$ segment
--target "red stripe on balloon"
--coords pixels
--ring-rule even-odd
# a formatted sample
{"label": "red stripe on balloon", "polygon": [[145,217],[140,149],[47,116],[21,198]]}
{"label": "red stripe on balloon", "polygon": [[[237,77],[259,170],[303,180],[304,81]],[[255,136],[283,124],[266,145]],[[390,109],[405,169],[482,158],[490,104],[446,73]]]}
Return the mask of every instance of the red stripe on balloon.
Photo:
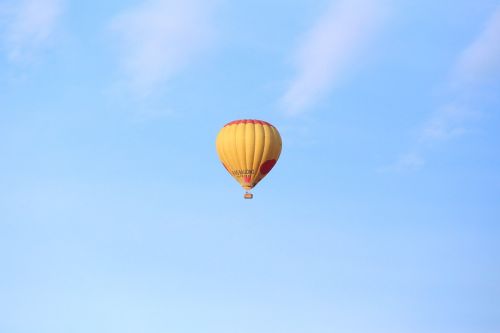
{"label": "red stripe on balloon", "polygon": [[238,120],[232,121],[226,124],[224,127],[232,125],[241,124],[243,123],[244,124],[250,123],[255,124],[265,125],[274,127],[273,125],[265,121],[252,119],[240,119],[242,120]]}
{"label": "red stripe on balloon", "polygon": [[270,172],[273,167],[274,167],[277,161],[275,159],[271,159],[264,162],[260,167],[260,173],[263,175],[265,175]]}

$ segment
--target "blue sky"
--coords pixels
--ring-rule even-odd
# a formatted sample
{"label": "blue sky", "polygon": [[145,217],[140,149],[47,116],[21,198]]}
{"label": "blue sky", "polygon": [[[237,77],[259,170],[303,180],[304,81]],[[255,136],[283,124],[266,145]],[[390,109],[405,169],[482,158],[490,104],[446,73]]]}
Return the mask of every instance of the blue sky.
{"label": "blue sky", "polygon": [[[492,333],[500,331],[500,8],[497,1],[428,1],[368,0],[243,2],[150,0],[140,1],[2,0],[0,8],[0,333],[114,332],[325,333]],[[283,152],[273,172],[256,187],[254,200],[243,200],[241,188],[220,165],[215,150],[215,136],[225,123],[242,117],[269,120],[281,131]]]}

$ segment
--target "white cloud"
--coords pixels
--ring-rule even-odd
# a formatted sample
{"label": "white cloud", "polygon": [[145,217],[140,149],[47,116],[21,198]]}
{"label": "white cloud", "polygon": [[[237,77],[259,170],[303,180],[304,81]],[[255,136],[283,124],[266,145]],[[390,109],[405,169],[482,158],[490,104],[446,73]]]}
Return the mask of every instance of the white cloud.
{"label": "white cloud", "polygon": [[489,78],[498,76],[500,73],[500,5],[494,12],[484,26],[484,28],[477,38],[463,51],[458,60],[455,67],[455,85],[471,84],[480,83],[488,80]]}
{"label": "white cloud", "polygon": [[57,21],[62,12],[62,0],[23,0],[10,7],[4,7],[7,15],[7,25],[5,33],[5,45],[7,52],[8,59],[17,62],[30,60],[38,49],[46,45],[54,33]]}
{"label": "white cloud", "polygon": [[400,172],[407,171],[412,171],[417,170],[421,168],[425,165],[425,160],[422,155],[416,152],[408,152],[408,153],[401,155],[398,160],[394,164],[387,167],[381,168],[377,171],[383,172],[392,171]]}
{"label": "white cloud", "polygon": [[[455,87],[460,95],[469,90],[477,89],[481,84],[498,78],[500,73],[500,5],[485,23],[483,29],[479,34],[464,50],[458,57],[453,67],[453,77],[450,81],[450,84]],[[464,103],[451,103],[440,108],[432,115],[423,128],[420,137],[421,141],[435,141],[454,138],[463,135],[466,131],[466,126],[468,121],[477,116],[477,112],[472,112],[468,106]]]}
{"label": "white cloud", "polygon": [[421,142],[425,142],[451,139],[463,135],[466,131],[465,122],[472,117],[474,113],[465,109],[461,106],[453,104],[449,104],[442,107],[434,114],[429,119],[422,129],[419,138]]}
{"label": "white cloud", "polygon": [[211,19],[212,1],[192,0],[178,1],[170,0],[149,0],[139,6],[129,9],[119,14],[111,23],[111,28],[118,37],[121,50],[122,65],[128,77],[130,86],[141,95],[147,95],[159,84],[163,83],[179,71],[209,46],[212,40],[214,28]]}
{"label": "white cloud", "polygon": [[342,0],[334,1],[328,10],[314,25],[298,48],[295,57],[295,62],[298,73],[281,100],[288,114],[297,114],[303,112],[317,100],[332,84],[341,73],[352,61],[355,56],[371,38],[380,24],[384,9],[381,2],[376,0]]}
{"label": "white cloud", "polygon": [[[452,67],[452,77],[448,83],[456,89],[457,99],[459,99],[461,95],[479,88],[482,84],[492,80],[498,80],[500,72],[500,5],[485,23],[483,29],[479,34],[464,50],[457,58],[457,60]],[[480,112],[471,109],[468,103],[461,102],[459,103],[455,102],[444,105],[431,115],[422,128],[418,137],[418,144],[421,151],[423,143],[427,145],[459,137],[468,132],[469,122],[479,116]],[[418,169],[418,164],[409,163],[408,169]],[[407,163],[396,163],[403,168]],[[408,157],[414,153],[409,153]]]}

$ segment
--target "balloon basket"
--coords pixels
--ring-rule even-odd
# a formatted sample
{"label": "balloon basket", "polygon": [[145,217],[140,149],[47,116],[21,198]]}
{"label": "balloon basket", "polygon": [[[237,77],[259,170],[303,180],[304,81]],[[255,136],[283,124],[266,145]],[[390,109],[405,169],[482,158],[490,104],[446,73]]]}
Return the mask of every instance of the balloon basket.
{"label": "balloon basket", "polygon": [[244,198],[247,199],[251,199],[253,198],[253,194],[252,193],[248,193],[248,192],[244,194]]}

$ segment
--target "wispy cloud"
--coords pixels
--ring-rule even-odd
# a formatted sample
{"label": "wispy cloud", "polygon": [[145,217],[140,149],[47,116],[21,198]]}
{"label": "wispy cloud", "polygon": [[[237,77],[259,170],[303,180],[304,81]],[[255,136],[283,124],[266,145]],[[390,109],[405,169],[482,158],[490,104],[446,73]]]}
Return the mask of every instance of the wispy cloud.
{"label": "wispy cloud", "polygon": [[458,104],[453,104],[444,105],[444,106],[439,109],[429,118],[420,131],[419,140],[421,143],[427,142],[447,140],[463,135],[467,131],[466,129],[465,122],[473,116],[475,113]]}
{"label": "wispy cloud", "polygon": [[289,86],[282,99],[283,106],[288,114],[295,114],[302,113],[315,102],[320,96],[326,92],[346,67],[350,65],[353,59],[372,37],[380,24],[385,12],[385,8],[380,0],[342,0],[333,2],[326,12],[313,26],[297,49],[295,56],[295,64],[298,73]]}
{"label": "wispy cloud", "polygon": [[484,82],[496,77],[500,74],[500,7],[499,5],[493,14],[486,23],[482,31],[476,39],[463,51],[455,65],[454,72],[454,83],[460,86],[468,84],[476,84]]}
{"label": "wispy cloud", "polygon": [[[420,131],[414,150],[404,156],[418,156],[421,161],[420,166],[424,166],[423,150],[431,144],[459,137],[468,132],[469,122],[481,114],[476,109],[471,107],[471,102],[464,102],[460,96],[479,88],[485,83],[500,78],[500,5],[485,23],[483,29],[473,41],[461,52],[452,68],[452,74],[448,84],[454,88],[456,101],[444,105],[437,109],[424,123]],[[406,163],[401,163],[401,159],[395,164],[402,167]],[[407,169],[417,169],[414,164]]]}
{"label": "wispy cloud", "polygon": [[[461,95],[466,91],[476,89],[486,82],[493,80],[498,79],[500,75],[500,6],[498,6],[494,12],[485,23],[484,27],[477,37],[461,52],[452,68],[452,75],[449,84],[456,89],[456,94]],[[471,110],[470,106],[466,103],[462,102],[459,103],[455,102],[443,106],[434,113],[426,123],[422,130],[420,138],[423,141],[435,141],[457,137],[467,132],[466,127],[467,121],[477,115],[477,112]]]}
{"label": "wispy cloud", "polygon": [[133,90],[141,95],[147,95],[156,87],[169,79],[197,57],[210,45],[213,38],[214,29],[211,14],[213,7],[213,1],[191,0],[182,1],[166,0],[149,0],[136,7],[126,10],[113,19],[111,28],[118,38],[121,51],[121,63],[127,77],[128,83]]}
{"label": "wispy cloud", "polygon": [[413,171],[419,169],[425,165],[425,159],[419,153],[415,152],[410,152],[400,156],[397,161],[393,164],[387,167],[379,168],[379,172],[394,171],[398,172],[407,171]]}
{"label": "wispy cloud", "polygon": [[6,17],[6,26],[4,38],[7,56],[10,61],[18,62],[29,61],[36,53],[39,49],[47,44],[53,35],[59,18],[62,12],[63,6],[63,0],[23,0],[11,5],[6,5],[4,9]]}

